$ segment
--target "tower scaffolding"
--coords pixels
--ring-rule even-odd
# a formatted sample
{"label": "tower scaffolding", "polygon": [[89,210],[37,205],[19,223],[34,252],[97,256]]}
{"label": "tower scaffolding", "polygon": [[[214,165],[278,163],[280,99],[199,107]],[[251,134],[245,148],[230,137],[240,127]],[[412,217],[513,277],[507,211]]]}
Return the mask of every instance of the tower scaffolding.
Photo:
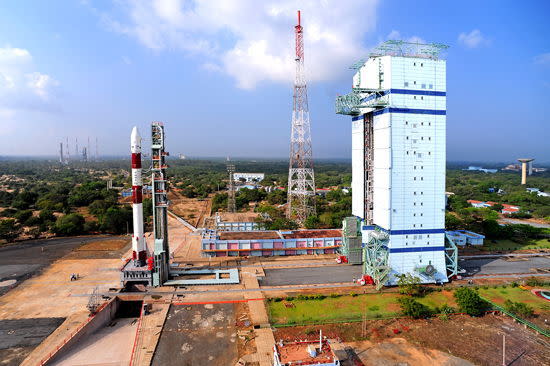
{"label": "tower scaffolding", "polygon": [[290,147],[290,156],[288,186],[288,209],[287,214],[290,219],[295,217],[298,224],[303,224],[307,217],[315,214],[315,186],[312,151],[311,134],[307,94],[307,87],[304,70],[304,57],[303,30],[300,19],[300,11],[298,11],[298,23],[295,27],[296,43],[296,71],[294,87],[292,123]]}
{"label": "tower scaffolding", "polygon": [[165,150],[165,141],[164,126],[162,122],[153,122],[151,126],[152,139],[151,143],[152,173],[152,196],[154,228],[154,265],[152,277],[153,286],[160,286],[168,280],[169,276],[169,254],[168,231],[167,209],[169,204],[167,193],[168,188],[166,172],[167,165],[165,159],[169,154]]}

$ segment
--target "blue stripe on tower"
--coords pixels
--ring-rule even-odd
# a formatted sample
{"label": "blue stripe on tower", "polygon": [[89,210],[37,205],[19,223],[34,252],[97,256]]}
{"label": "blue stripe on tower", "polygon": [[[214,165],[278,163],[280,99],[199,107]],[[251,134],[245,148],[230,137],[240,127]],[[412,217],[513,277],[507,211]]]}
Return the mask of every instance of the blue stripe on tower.
{"label": "blue stripe on tower", "polygon": [[397,248],[391,248],[389,249],[389,253],[400,253],[421,252],[427,252],[442,251],[446,250],[444,246],[436,246],[432,247],[417,247]]}

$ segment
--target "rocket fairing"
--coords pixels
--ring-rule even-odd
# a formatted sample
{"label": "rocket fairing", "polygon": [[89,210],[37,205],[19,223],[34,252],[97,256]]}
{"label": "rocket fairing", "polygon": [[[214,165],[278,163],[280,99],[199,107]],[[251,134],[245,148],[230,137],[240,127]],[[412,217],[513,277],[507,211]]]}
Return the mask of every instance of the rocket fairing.
{"label": "rocket fairing", "polygon": [[142,181],[141,158],[141,137],[137,128],[138,127],[133,127],[131,135],[131,154],[132,176],[132,192],[133,214],[132,258],[137,266],[144,266],[146,262],[147,257],[146,240],[145,242],[143,219],[142,192]]}

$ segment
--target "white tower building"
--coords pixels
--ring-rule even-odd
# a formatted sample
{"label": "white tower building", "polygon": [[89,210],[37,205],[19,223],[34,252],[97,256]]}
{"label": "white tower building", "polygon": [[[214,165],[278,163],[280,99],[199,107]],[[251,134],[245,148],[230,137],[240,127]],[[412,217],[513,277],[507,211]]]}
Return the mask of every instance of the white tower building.
{"label": "white tower building", "polygon": [[373,277],[377,284],[395,284],[400,274],[410,273],[420,278],[423,283],[446,282],[449,274],[447,270],[445,236],[446,104],[446,62],[439,55],[447,46],[435,44],[413,44],[400,41],[387,41],[367,58],[351,67],[357,70],[354,76],[352,93],[337,98],[336,105],[337,113],[352,115],[352,213],[361,220],[365,256],[364,273]]}

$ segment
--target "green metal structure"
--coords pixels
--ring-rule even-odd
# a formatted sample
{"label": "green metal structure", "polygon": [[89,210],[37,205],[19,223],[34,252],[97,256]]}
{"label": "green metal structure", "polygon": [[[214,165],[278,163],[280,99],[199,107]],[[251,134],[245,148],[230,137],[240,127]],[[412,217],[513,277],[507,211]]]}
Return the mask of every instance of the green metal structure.
{"label": "green metal structure", "polygon": [[342,254],[347,257],[349,264],[359,264],[363,263],[363,259],[362,236],[360,228],[361,227],[361,223],[359,219],[355,217],[347,217],[343,219],[342,242]]}
{"label": "green metal structure", "polygon": [[369,232],[367,243],[364,244],[364,248],[363,273],[372,277],[374,281],[377,290],[379,290],[384,284],[391,269],[388,263],[388,254],[387,245],[390,237],[383,231],[376,227],[374,231]]}
{"label": "green metal structure", "polygon": [[445,255],[447,272],[448,278],[452,278],[458,274],[458,248],[454,242],[451,236],[445,233]]}
{"label": "green metal structure", "polygon": [[154,228],[154,266],[152,274],[153,287],[162,286],[169,278],[169,254],[167,213],[168,203],[167,191],[168,189],[165,158],[168,154],[165,150],[165,139],[164,126],[162,122],[152,122],[152,139],[151,144],[152,156],[152,197]]}

